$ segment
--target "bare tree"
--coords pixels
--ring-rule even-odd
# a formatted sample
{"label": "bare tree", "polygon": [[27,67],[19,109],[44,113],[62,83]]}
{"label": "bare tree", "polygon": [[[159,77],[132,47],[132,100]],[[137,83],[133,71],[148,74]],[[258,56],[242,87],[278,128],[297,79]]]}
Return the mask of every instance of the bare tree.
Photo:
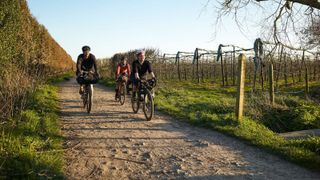
{"label": "bare tree", "polygon": [[[260,23],[260,25],[265,31],[263,35],[265,39],[272,41],[274,43],[278,44],[280,43],[284,45],[297,47],[297,43],[301,46],[297,48],[305,48],[304,45],[308,44],[306,36],[309,36],[311,32],[309,28],[314,29],[319,27],[320,22],[315,20],[319,17],[320,1],[316,0],[220,0],[218,8],[218,17],[217,19],[221,20],[224,16],[228,16],[232,15],[239,27],[243,29],[243,23],[247,20],[244,18],[252,18],[250,17],[243,17],[246,16],[246,12],[252,10],[262,10],[260,15],[264,17],[263,18]],[[208,1],[208,3],[212,1],[211,0]]]}
{"label": "bare tree", "polygon": [[320,44],[320,16],[316,16],[312,21],[312,23],[307,26],[302,33],[303,35],[304,33],[304,39],[303,39],[305,44],[307,44],[312,47],[316,46]]}

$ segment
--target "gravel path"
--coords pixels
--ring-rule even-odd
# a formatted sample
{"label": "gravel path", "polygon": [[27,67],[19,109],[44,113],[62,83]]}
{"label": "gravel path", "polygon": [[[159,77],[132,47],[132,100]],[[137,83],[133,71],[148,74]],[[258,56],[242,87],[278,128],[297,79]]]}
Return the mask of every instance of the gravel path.
{"label": "gravel path", "polygon": [[92,112],[89,116],[81,106],[81,102],[78,92],[78,86],[74,79],[60,84],[59,94],[61,103],[62,134],[66,138],[64,143],[66,164],[65,173],[69,179],[184,179],[320,179],[320,174],[314,173],[269,154],[257,148],[246,145],[239,141],[212,130],[194,127],[157,112],[153,121],[145,121],[143,113],[133,114],[129,100],[122,106],[114,100],[114,91],[100,85],[94,85],[94,103]]}

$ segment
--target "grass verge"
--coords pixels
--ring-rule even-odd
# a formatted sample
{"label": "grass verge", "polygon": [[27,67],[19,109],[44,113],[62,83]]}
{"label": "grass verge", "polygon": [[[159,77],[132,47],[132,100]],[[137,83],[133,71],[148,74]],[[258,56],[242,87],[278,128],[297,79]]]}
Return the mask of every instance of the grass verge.
{"label": "grass verge", "polygon": [[[182,120],[190,122],[192,124],[211,128],[232,136],[243,140],[249,144],[261,147],[272,153],[279,155],[290,161],[298,164],[313,170],[320,171],[320,156],[319,152],[320,146],[319,141],[320,137],[313,137],[303,140],[293,140],[287,141],[277,135],[270,127],[278,123],[274,120],[272,125],[267,126],[267,123],[262,120],[266,117],[262,107],[261,111],[257,110],[258,105],[266,107],[267,102],[263,100],[257,102],[248,97],[246,113],[247,117],[239,122],[234,116],[234,112],[235,98],[232,89],[216,89],[207,84],[200,85],[185,83],[175,83],[174,85],[166,82],[166,87],[157,89],[156,102],[159,110]],[[286,114],[295,113],[295,119],[291,119],[293,124],[292,127],[296,126],[300,124],[304,124],[303,128],[310,127],[317,127],[319,107],[311,102],[305,101],[291,97],[287,97],[289,98],[282,101],[294,101],[286,104],[281,104],[280,100],[278,102],[282,108],[286,105],[287,110]],[[270,113],[278,110],[277,106],[266,112]],[[254,119],[251,117],[259,117],[263,119]],[[257,116],[260,112],[263,116]],[[284,120],[286,118],[281,114]],[[285,120],[289,122],[290,118]],[[277,116],[272,117],[277,119]]]}
{"label": "grass verge", "polygon": [[63,174],[62,170],[63,164],[63,159],[62,138],[60,135],[60,129],[58,113],[57,88],[52,85],[44,85],[40,87],[32,94],[30,96],[27,108],[20,112],[22,114],[17,115],[6,124],[1,126],[0,127],[0,179],[49,179],[47,178],[63,179]]}
{"label": "grass verge", "polygon": [[116,83],[114,79],[114,78],[107,77],[103,77],[103,78],[99,80],[99,84],[100,84],[104,85],[108,87],[112,87],[115,88]]}
{"label": "grass verge", "polygon": [[70,78],[74,76],[74,72],[70,71],[68,72],[67,72],[63,74],[58,75],[50,77],[47,81],[49,84],[54,84],[68,80],[70,80]]}

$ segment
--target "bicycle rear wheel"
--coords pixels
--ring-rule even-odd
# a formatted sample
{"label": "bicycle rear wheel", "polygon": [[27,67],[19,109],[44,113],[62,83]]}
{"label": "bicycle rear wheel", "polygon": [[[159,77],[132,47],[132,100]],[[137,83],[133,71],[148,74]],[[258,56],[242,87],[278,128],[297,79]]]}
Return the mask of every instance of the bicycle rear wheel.
{"label": "bicycle rear wheel", "polygon": [[122,106],[125,102],[126,94],[127,89],[126,91],[126,85],[127,84],[123,83],[121,85],[121,91],[119,97],[120,103]]}
{"label": "bicycle rear wheel", "polygon": [[145,116],[148,121],[150,121],[152,118],[154,114],[154,103],[152,95],[150,91],[148,90],[146,90],[146,94],[144,96],[143,107],[143,111]]}

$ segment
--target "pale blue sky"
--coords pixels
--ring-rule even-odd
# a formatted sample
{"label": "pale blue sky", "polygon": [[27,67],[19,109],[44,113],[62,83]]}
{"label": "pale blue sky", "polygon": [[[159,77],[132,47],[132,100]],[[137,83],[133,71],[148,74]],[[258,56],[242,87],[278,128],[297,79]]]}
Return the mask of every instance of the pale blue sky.
{"label": "pale blue sky", "polygon": [[[192,51],[197,47],[209,49],[217,49],[218,44],[235,44],[246,48],[252,47],[254,39],[257,37],[258,32],[251,28],[251,32],[245,30],[246,37],[240,31],[232,18],[225,18],[223,24],[217,27],[215,9],[213,4],[204,9],[207,0],[88,0],[27,0],[31,11],[41,24],[44,24],[56,41],[75,59],[81,52],[81,46],[86,45],[91,46],[93,55],[94,54],[99,58],[109,57],[118,52],[124,52],[133,49],[148,47],[158,48],[164,53],[176,53],[178,50],[183,51]],[[214,38],[214,31],[218,29],[216,36]]]}

